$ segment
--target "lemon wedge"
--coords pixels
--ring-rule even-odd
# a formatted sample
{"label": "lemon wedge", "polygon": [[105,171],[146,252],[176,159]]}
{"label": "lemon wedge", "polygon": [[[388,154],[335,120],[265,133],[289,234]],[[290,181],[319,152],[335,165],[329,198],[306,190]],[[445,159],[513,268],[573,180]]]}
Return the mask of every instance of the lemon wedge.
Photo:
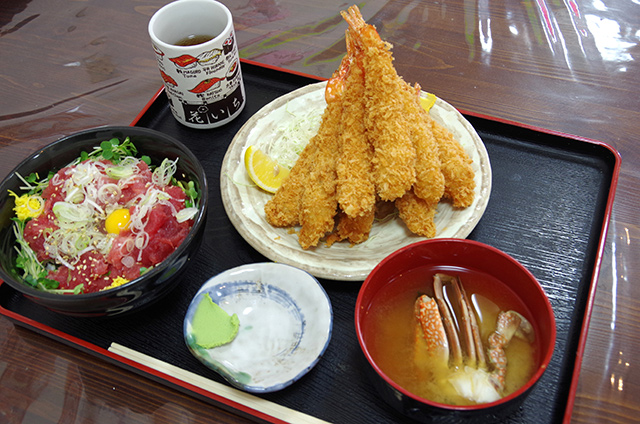
{"label": "lemon wedge", "polygon": [[422,95],[419,99],[422,107],[427,112],[432,108],[436,101],[436,96],[428,92],[426,97],[422,97]]}
{"label": "lemon wedge", "polygon": [[285,168],[269,157],[259,149],[253,146],[249,146],[245,152],[244,159],[246,169],[252,181],[260,188],[270,193],[275,193],[281,185],[284,180],[289,174],[289,169]]}

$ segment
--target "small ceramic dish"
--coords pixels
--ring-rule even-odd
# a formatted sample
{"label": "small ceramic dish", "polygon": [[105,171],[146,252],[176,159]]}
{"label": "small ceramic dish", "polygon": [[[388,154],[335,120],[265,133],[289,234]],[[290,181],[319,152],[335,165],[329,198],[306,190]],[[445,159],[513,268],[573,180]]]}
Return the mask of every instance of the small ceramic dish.
{"label": "small ceramic dish", "polygon": [[[208,280],[195,295],[187,311],[184,323],[184,335],[187,346],[196,358],[223,377],[233,386],[248,392],[259,393],[273,392],[287,387],[305,375],[319,360],[328,345],[331,336],[333,316],[330,301],[325,291],[315,278],[301,269],[279,263],[259,263],[240,266],[226,271]],[[196,310],[201,301],[206,300],[206,294],[228,315],[236,314],[239,320],[238,332],[231,342],[214,348],[204,348],[196,343],[193,321]]]}

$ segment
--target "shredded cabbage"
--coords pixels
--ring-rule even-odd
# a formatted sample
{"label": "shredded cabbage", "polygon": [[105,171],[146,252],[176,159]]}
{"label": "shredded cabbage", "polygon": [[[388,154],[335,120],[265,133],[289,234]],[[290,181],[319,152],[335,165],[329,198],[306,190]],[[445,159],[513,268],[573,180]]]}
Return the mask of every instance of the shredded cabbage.
{"label": "shredded cabbage", "polygon": [[275,136],[269,144],[261,147],[264,152],[279,164],[290,169],[293,167],[310,139],[316,134],[319,128],[323,111],[316,108],[311,110],[302,110],[290,111],[287,103],[286,110],[290,117],[287,121],[286,126],[279,127]]}

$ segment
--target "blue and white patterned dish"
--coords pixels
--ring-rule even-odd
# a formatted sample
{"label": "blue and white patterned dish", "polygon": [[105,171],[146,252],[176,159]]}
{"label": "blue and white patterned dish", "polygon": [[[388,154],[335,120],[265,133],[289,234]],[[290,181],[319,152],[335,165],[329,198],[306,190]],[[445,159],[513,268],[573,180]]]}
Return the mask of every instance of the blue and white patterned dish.
{"label": "blue and white patterned dish", "polygon": [[[277,263],[259,263],[240,266],[226,271],[210,279],[201,287],[188,308],[184,322],[184,335],[187,346],[195,357],[222,376],[233,386],[249,392],[262,393],[276,391],[287,387],[307,373],[318,361],[328,345],[331,336],[333,315],[329,298],[319,282],[307,272],[291,266]],[[228,315],[237,314],[240,322],[238,334],[231,343],[211,349],[205,349],[195,344],[191,324],[197,306],[206,292]]]}

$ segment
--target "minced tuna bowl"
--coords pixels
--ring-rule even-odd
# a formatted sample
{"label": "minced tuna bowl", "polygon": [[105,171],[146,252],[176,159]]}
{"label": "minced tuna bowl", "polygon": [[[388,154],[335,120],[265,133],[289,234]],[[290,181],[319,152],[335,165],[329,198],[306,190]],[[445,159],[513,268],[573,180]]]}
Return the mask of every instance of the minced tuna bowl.
{"label": "minced tuna bowl", "polygon": [[179,180],[175,174],[177,161],[165,160],[158,166],[150,166],[147,157],[135,158],[136,147],[128,140],[113,139],[102,143],[90,153],[85,153],[66,167],[41,180],[35,175],[23,177],[25,193],[20,195],[11,193],[16,199],[14,220],[18,254],[16,266],[21,269],[26,283],[43,290],[63,294],[91,293],[119,286],[138,277],[168,257],[188,235],[197,211],[197,194],[192,182]]}

